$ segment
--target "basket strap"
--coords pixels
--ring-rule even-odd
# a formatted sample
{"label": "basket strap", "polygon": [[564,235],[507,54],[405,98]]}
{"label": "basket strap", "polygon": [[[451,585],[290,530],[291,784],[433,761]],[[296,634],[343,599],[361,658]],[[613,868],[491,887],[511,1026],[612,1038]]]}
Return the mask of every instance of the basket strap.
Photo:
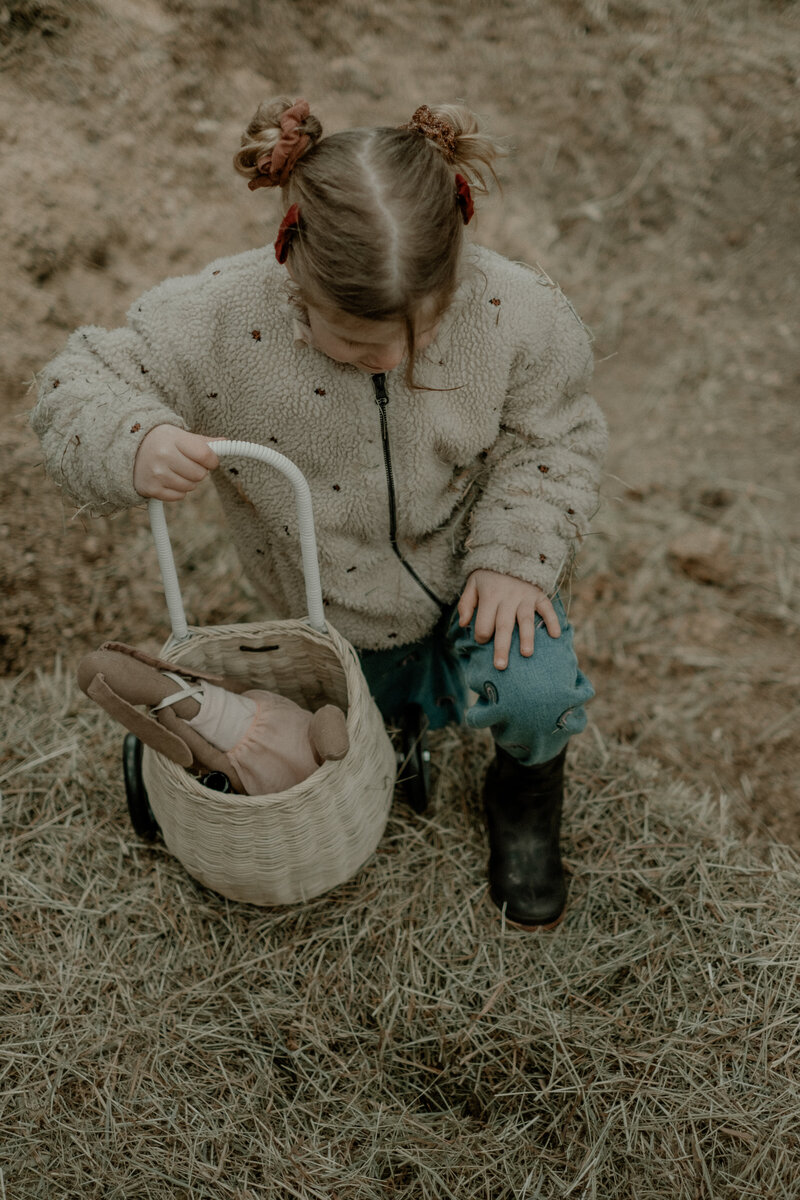
{"label": "basket strap", "polygon": [[163,674],[179,684],[181,690],[166,697],[149,709],[150,713],[154,714],[163,709],[188,698],[201,699],[204,695],[204,686],[200,683],[191,684],[187,679],[171,671],[162,671]]}
{"label": "basket strap", "polygon": [[[290,480],[294,489],[299,528],[301,556],[305,582],[309,625],[319,632],[327,632],[323,606],[320,576],[310,491],[304,475],[292,461],[272,448],[249,442],[228,440],[212,440],[208,445],[219,457],[230,456],[251,458],[277,468]],[[175,642],[186,640],[190,635],[185,613],[167,527],[163,502],[151,499],[148,504],[151,525],[164,587],[165,597]]]}

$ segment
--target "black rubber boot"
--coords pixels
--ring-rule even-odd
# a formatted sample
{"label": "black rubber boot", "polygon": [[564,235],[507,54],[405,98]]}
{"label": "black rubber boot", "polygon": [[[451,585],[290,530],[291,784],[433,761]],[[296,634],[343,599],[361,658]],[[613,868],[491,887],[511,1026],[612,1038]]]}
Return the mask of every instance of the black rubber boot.
{"label": "black rubber boot", "polygon": [[490,764],[484,787],[484,802],[490,845],[489,878],[491,898],[501,910],[504,905],[507,920],[526,928],[550,927],[557,923],[565,908],[566,888],[559,846],[560,825],[563,796],[565,750],[548,762],[525,767],[497,745],[495,761]]}

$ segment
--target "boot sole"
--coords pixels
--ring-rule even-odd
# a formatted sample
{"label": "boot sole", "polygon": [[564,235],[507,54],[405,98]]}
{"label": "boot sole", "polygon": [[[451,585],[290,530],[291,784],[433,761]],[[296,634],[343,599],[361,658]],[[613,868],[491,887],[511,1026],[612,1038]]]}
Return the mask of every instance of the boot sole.
{"label": "boot sole", "polygon": [[[555,929],[563,920],[566,914],[566,905],[556,917],[540,922],[526,922],[512,918],[506,912],[505,919],[507,925],[528,932],[542,931],[546,932]],[[496,911],[498,918],[503,916],[502,906],[497,903],[489,890],[489,897]]]}
{"label": "boot sole", "polygon": [[526,924],[512,919],[506,916],[506,924],[521,931],[532,932],[546,932],[554,929],[561,924],[567,912],[565,908],[556,918],[546,923]]}

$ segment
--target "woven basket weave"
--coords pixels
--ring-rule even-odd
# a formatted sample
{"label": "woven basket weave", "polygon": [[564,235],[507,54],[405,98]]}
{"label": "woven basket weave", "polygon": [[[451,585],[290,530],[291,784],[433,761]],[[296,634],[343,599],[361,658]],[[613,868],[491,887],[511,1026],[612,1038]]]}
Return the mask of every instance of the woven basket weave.
{"label": "woven basket weave", "polygon": [[208,789],[181,767],[147,747],[143,757],[143,776],[151,807],[168,848],[196,880],[229,898],[265,906],[305,902],[351,878],[374,852],[385,827],[394,787],[395,754],[352,647],[329,625],[326,633],[317,632],[300,620],[268,623],[191,629],[191,637],[176,646],[168,642],[161,656],[184,666],[230,676],[256,687],[276,691],[312,711],[330,702],[346,710],[350,749],[344,760],[324,763],[311,777],[287,791],[267,796],[224,794]]}
{"label": "woven basket weave", "polygon": [[296,465],[273,449],[248,442],[216,440],[208,444],[219,455],[254,459],[283,471],[294,487],[309,619],[199,628],[187,625],[162,503],[151,499],[149,510],[173,633],[160,657],[199,671],[232,677],[252,687],[276,692],[313,711],[330,702],[345,711],[350,747],[344,760],[326,763],[298,786],[266,797],[223,793],[206,788],[189,772],[147,747],[143,753],[142,774],[150,805],[168,848],[196,880],[229,898],[264,906],[290,904],[308,900],[350,879],[373,853],[384,830],[393,793],[396,765],[395,753],[352,646],[325,622],[309,487]]}

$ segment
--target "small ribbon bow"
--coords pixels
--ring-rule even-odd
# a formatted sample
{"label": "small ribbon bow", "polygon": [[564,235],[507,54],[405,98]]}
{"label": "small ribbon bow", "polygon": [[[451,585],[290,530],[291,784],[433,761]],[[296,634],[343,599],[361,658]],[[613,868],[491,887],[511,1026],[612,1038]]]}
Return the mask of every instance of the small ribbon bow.
{"label": "small ribbon bow", "polygon": [[274,245],[277,261],[282,264],[286,262],[292,241],[299,228],[300,212],[298,204],[294,203],[290,206],[281,223]]}
{"label": "small ribbon bow", "polygon": [[474,205],[470,187],[468,182],[464,176],[460,174],[456,174],[455,178],[456,184],[456,195],[457,203],[461,211],[463,221],[465,225],[468,225],[474,214]]}

